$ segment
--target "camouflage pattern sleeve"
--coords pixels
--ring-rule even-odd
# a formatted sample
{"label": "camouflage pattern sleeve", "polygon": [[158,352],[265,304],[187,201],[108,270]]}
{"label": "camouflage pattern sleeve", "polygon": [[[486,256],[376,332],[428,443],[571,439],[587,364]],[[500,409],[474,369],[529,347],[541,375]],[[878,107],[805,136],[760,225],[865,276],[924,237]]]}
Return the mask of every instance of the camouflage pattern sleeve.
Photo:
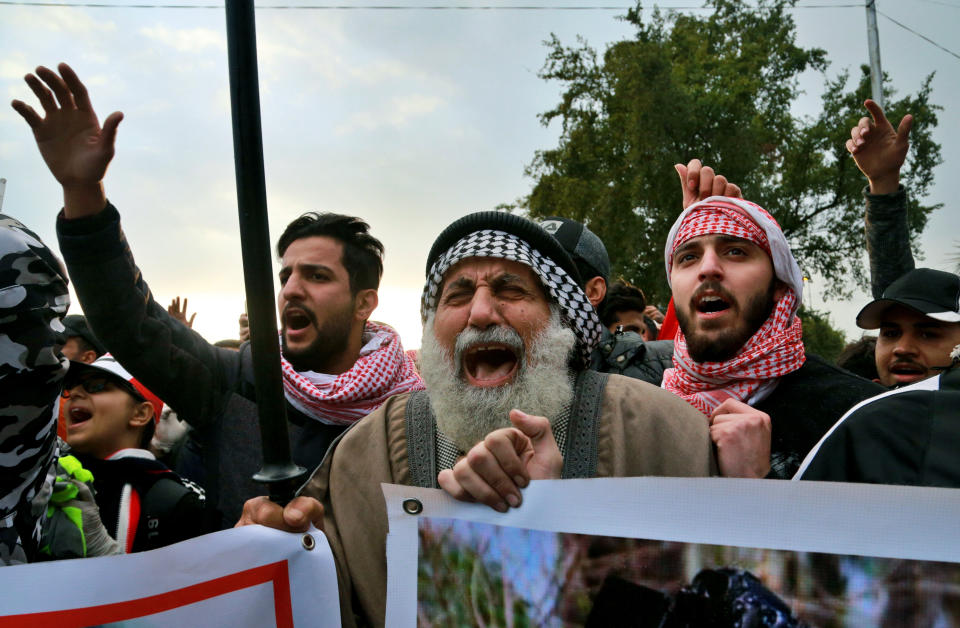
{"label": "camouflage pattern sleeve", "polygon": [[42,499],[44,484],[57,452],[56,429],[56,409],[63,378],[68,368],[68,360],[59,356],[59,334],[64,329],[61,323],[69,304],[66,273],[61,262],[40,240],[35,234],[15,219],[0,214],[0,565],[22,563],[33,557],[40,535],[40,516],[46,505]]}

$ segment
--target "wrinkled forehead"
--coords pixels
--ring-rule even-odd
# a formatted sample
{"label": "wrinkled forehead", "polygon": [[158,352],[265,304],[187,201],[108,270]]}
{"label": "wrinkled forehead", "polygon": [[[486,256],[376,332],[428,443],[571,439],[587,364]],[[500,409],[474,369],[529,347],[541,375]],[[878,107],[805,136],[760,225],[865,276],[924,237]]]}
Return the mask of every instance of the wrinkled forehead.
{"label": "wrinkled forehead", "polygon": [[530,266],[516,261],[491,257],[468,257],[452,265],[443,275],[441,281],[441,296],[453,286],[467,284],[475,286],[481,283],[499,285],[506,283],[518,283],[530,289],[534,289],[544,300],[548,299],[544,286]]}

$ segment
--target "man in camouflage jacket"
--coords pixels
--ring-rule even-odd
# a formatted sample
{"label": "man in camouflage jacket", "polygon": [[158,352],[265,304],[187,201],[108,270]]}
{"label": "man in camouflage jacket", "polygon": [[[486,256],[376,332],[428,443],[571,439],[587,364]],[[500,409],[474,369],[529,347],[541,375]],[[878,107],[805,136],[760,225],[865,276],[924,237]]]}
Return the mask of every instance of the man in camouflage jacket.
{"label": "man in camouflage jacket", "polygon": [[23,563],[33,558],[40,536],[40,515],[45,509],[49,491],[48,473],[52,481],[52,465],[57,454],[56,425],[56,409],[63,378],[68,370],[68,360],[60,357],[57,345],[63,327],[61,321],[69,305],[66,274],[61,263],[33,232],[14,219],[0,213],[0,565]]}

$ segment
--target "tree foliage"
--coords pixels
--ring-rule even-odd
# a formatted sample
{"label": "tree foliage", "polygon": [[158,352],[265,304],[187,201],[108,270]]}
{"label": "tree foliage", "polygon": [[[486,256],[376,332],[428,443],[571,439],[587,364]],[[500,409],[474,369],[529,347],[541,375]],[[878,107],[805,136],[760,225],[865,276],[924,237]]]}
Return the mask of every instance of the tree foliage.
{"label": "tree foliage", "polygon": [[[869,95],[869,72],[865,66],[854,90],[849,92],[846,72],[826,81],[821,115],[805,119],[792,115],[791,106],[799,94],[798,78],[803,71],[826,72],[826,51],[797,47],[790,0],[762,0],[755,6],[739,0],[707,0],[712,14],[692,15],[655,10],[645,19],[639,5],[622,17],[636,28],[635,37],[609,45],[602,57],[580,37],[575,46],[566,46],[554,35],[546,44],[549,51],[539,77],[563,84],[561,102],[539,116],[542,124],[561,123],[559,146],[537,152],[525,173],[536,181],[529,195],[512,204],[535,218],[558,214],[584,222],[606,242],[615,274],[643,287],[652,300],[663,305],[669,297],[662,261],[665,238],[680,208],[679,182],[672,165],[697,157],[742,187],[745,196],[768,209],[781,224],[805,273],[817,273],[825,277],[829,296],[847,295],[853,282],[865,285],[862,187],[866,182],[843,146],[851,128],[866,112],[861,104]],[[940,161],[940,147],[931,137],[939,107],[929,102],[932,74],[915,95],[887,101],[888,116],[896,124],[907,111],[915,115],[911,151],[901,179],[910,191],[910,233],[915,243],[929,213],[940,206],[921,204],[932,183],[932,170]]]}
{"label": "tree foliage", "polygon": [[833,327],[827,313],[804,306],[798,311],[798,316],[801,320],[803,329],[803,343],[806,352],[815,354],[834,364],[846,344],[845,336],[843,332]]}

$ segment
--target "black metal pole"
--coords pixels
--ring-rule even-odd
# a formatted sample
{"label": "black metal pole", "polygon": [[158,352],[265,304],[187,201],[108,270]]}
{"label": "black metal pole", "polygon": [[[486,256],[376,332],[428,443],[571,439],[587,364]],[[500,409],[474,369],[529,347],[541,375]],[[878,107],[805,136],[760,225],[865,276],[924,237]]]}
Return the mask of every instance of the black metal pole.
{"label": "black metal pole", "polygon": [[307,471],[291,461],[273,294],[273,274],[267,215],[258,78],[254,8],[252,0],[226,0],[226,14],[235,164],[241,244],[257,402],[263,451],[263,468],[254,476],[254,480],[268,484],[271,499],[281,504],[287,504]]}

